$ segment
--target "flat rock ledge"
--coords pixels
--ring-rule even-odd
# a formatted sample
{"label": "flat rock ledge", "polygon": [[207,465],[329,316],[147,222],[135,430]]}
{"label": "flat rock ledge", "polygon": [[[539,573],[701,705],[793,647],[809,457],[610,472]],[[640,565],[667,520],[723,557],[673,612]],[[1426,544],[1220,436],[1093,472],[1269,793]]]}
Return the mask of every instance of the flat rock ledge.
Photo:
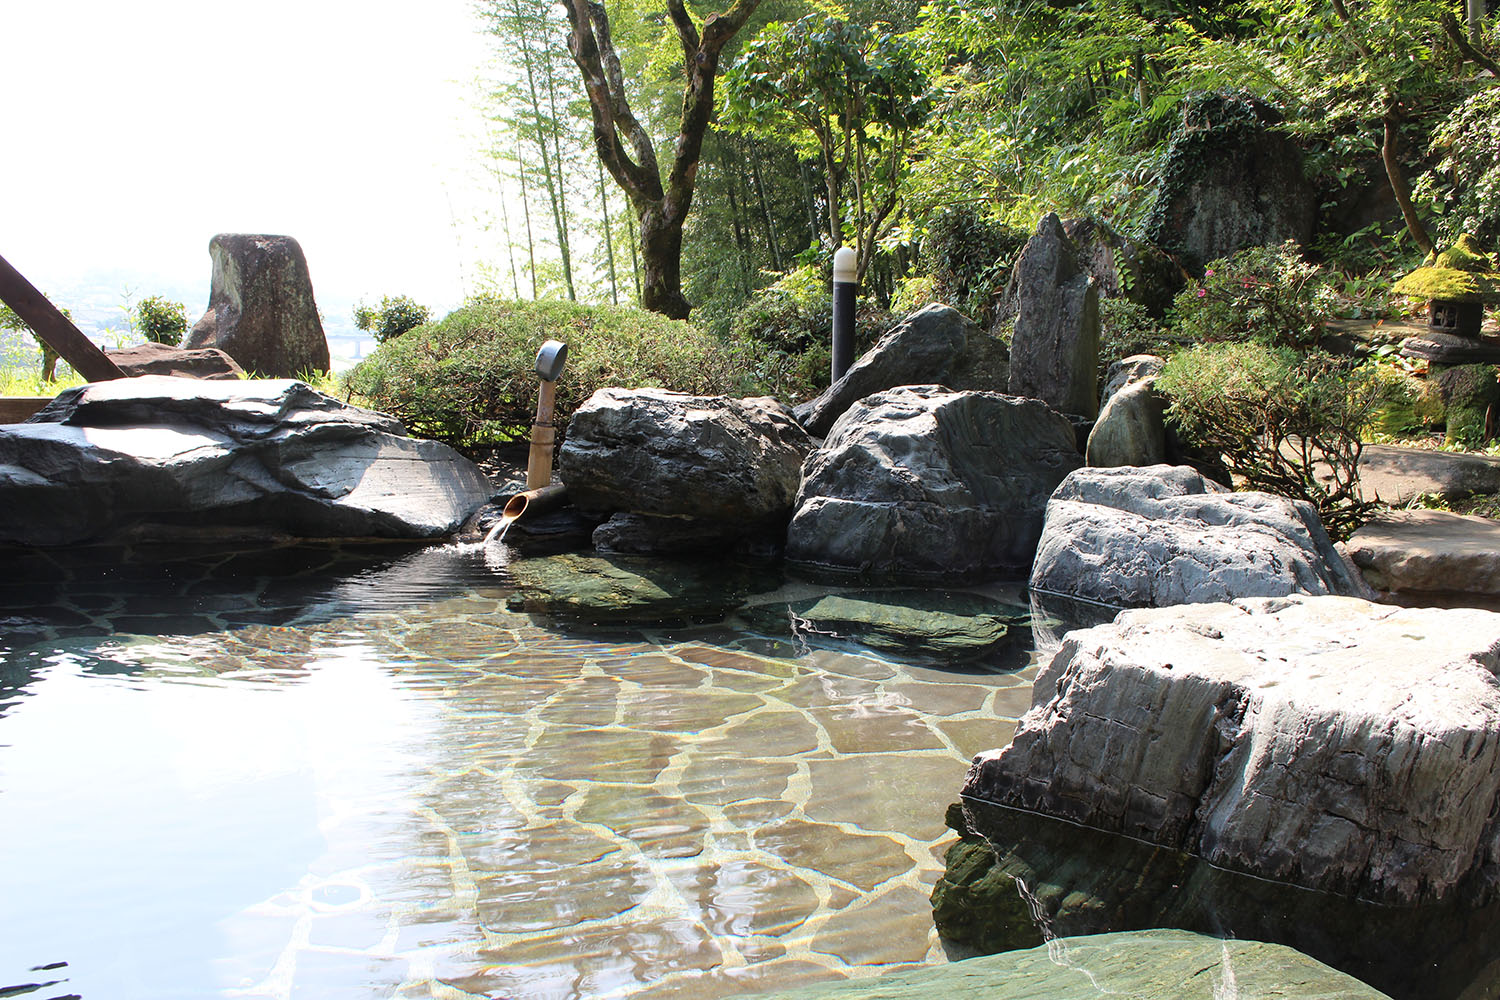
{"label": "flat rock ledge", "polygon": [[1500,596],[1500,522],[1486,518],[1429,510],[1389,511],[1357,531],[1346,544],[1350,557],[1374,588],[1393,594],[1462,594]]}
{"label": "flat rock ledge", "polygon": [[970,959],[941,966],[908,969],[872,978],[786,990],[762,995],[761,1000],[993,1000],[1095,1000],[1102,996],[1172,1000],[1218,1000],[1222,997],[1276,997],[1285,1000],[1378,1000],[1386,995],[1287,946],[1250,941],[1226,940],[1184,931],[1160,929],[1057,939],[1035,948]]}
{"label": "flat rock ledge", "polygon": [[964,789],[965,796],[1026,809],[1192,853],[1223,867],[1320,890],[1402,905],[1460,899],[1478,902],[1494,898],[1500,879],[1500,680],[1500,614],[1472,609],[1400,609],[1351,598],[1298,596],[1123,612],[1110,624],[1072,632],[1035,682],[1032,708],[1022,719],[1010,747],[976,755]]}
{"label": "flat rock ledge", "polygon": [[444,444],[409,438],[395,418],[340,402],[296,380],[204,380],[165,376],[145,376],[81,386],[63,393],[26,423],[0,428],[0,542],[42,546],[144,539],[281,537],[324,538],[435,538],[454,533],[494,492],[481,471]]}
{"label": "flat rock ledge", "polygon": [[1068,474],[1051,497],[1029,583],[1033,591],[1119,607],[1155,607],[1296,594],[1328,594],[1374,598],[1374,594],[1333,545],[1313,508],[1307,503],[1256,492],[1232,493],[1185,466],[1158,465],[1143,467],[1083,468]]}

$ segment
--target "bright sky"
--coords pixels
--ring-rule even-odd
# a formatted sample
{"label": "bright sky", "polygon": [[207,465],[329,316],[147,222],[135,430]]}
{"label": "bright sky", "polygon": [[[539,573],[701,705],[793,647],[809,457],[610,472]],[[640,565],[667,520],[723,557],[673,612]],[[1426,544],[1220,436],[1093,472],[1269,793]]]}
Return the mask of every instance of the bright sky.
{"label": "bright sky", "polygon": [[472,222],[488,196],[465,178],[482,175],[475,155],[483,125],[473,94],[488,53],[469,0],[257,0],[253,4],[182,0],[17,2],[0,4],[0,80],[7,142],[0,173],[0,253],[43,290],[71,285],[91,273],[126,270],[146,281],[200,282],[202,299],[186,302],[191,323],[205,308],[210,270],[207,242],[218,231],[292,234],[304,248],[320,305],[405,293],[442,310],[457,304],[476,262],[494,254]]}

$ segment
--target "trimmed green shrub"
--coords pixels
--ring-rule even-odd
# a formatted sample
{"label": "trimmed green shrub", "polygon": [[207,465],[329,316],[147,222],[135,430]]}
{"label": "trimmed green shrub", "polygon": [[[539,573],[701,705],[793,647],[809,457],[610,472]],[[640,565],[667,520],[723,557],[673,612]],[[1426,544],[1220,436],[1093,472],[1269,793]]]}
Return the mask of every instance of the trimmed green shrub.
{"label": "trimmed green shrub", "polygon": [[377,309],[362,302],[356,305],[353,311],[353,318],[356,328],[372,333],[377,343],[383,343],[427,322],[430,317],[430,310],[406,296],[383,296]]}
{"label": "trimmed green shrub", "polygon": [[550,338],[569,344],[569,359],[557,386],[556,422],[561,435],[572,412],[598,389],[611,386],[631,388],[656,387],[701,394],[744,394],[755,389],[737,374],[738,367],[730,350],[689,324],[633,308],[583,305],[565,301],[514,302],[481,296],[445,317],[387,341],[347,375],[346,388],[365,404],[401,419],[412,433],[471,451],[525,438],[534,417],[539,381],[534,369],[536,351]]}
{"label": "trimmed green shrub", "polygon": [[172,301],[163,296],[150,296],[138,302],[135,312],[135,329],[149,341],[174,347],[180,345],[187,330],[186,308],[183,303]]}
{"label": "trimmed green shrub", "polygon": [[137,303],[135,314],[136,330],[149,341],[170,346],[180,345],[187,330],[186,306],[182,303],[170,300],[163,296],[150,296]]}
{"label": "trimmed green shrub", "polygon": [[1372,505],[1359,498],[1358,462],[1362,449],[1361,434],[1379,405],[1380,393],[1372,367],[1321,353],[1300,354],[1294,350],[1251,342],[1202,345],[1173,355],[1155,385],[1171,401],[1166,415],[1194,443],[1221,454],[1230,471],[1248,487],[1311,502],[1334,540],[1345,539],[1362,523]]}

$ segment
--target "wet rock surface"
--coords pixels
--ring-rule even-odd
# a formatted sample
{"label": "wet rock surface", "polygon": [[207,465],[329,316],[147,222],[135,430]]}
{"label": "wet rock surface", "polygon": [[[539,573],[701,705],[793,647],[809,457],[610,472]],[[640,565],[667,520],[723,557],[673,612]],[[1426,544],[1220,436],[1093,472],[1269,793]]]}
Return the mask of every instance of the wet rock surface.
{"label": "wet rock surface", "polygon": [[1500,775],[1500,615],[1479,610],[1399,609],[1341,597],[1294,597],[1124,612],[1112,624],[1070,633],[1034,685],[1034,702],[1009,747],[977,756],[964,789],[967,796],[1036,811],[1197,854],[1215,865],[1315,889],[1404,905],[1460,898],[1477,903],[1493,897],[1500,873],[1492,848]]}
{"label": "wet rock surface", "polygon": [[0,541],[44,546],[143,537],[179,538],[256,536],[433,538],[455,532],[491,495],[491,486],[477,468],[442,443],[407,438],[399,422],[388,416],[342,403],[294,380],[219,381],[147,376],[83,386],[63,393],[27,423],[0,427],[0,499],[8,514],[0,528]]}
{"label": "wet rock surface", "polygon": [[1085,468],[1070,474],[1051,497],[1030,580],[1032,589],[1119,607],[1156,607],[1298,593],[1373,596],[1365,583],[1335,550],[1311,505],[1262,493],[1232,493],[1188,467],[1163,465],[1140,468]]}
{"label": "wet rock surface", "polygon": [[921,589],[857,590],[761,604],[740,613],[753,628],[815,646],[846,644],[909,656],[928,657],[945,663],[995,659],[1003,649],[1021,643],[1029,645],[1029,608],[1002,604],[978,594]]}
{"label": "wet rock surface", "polygon": [[946,852],[946,867],[933,892],[934,919],[945,940],[986,953],[1041,946],[1044,940],[1166,926],[1228,939],[1272,942],[1291,948],[1400,1000],[1485,995],[1494,988],[1495,972],[1489,967],[1500,939],[1496,904],[1477,909],[1464,905],[1394,907],[1347,899],[1220,869],[1190,855],[1038,815],[967,800],[949,807],[949,823],[961,836]]}
{"label": "wet rock surface", "polygon": [[608,626],[686,623],[720,621],[750,593],[755,579],[752,571],[727,575],[719,565],[618,555],[565,553],[513,561],[508,568],[518,588],[507,603],[512,610],[551,616],[585,625]]}
{"label": "wet rock surface", "polygon": [[951,307],[934,303],[909,316],[885,334],[876,345],[859,358],[841,378],[816,398],[793,409],[797,418],[815,437],[825,437],[837,419],[855,403],[867,396],[901,386],[925,384],[945,384],[965,353],[968,344],[985,337],[972,322]]}
{"label": "wet rock surface", "polygon": [[570,420],[568,436],[558,455],[558,471],[574,504],[585,510],[688,518],[721,526],[720,537],[732,538],[785,522],[791,511],[804,459],[814,444],[786,407],[771,398],[702,397],[656,389],[629,390],[609,388],[598,391]]}
{"label": "wet rock surface", "polygon": [[808,458],[788,535],[787,558],[794,562],[899,578],[944,577],[955,580],[1023,574],[1032,562],[1047,498],[1062,478],[1081,463],[1071,424],[1040,401],[982,392],[950,392],[939,386],[908,386],[862,399],[836,423],[822,447]]}
{"label": "wet rock surface", "polygon": [[760,995],[766,1000],[925,1000],[939,997],[957,1000],[1093,1000],[1100,996],[1213,1000],[1228,996],[1274,996],[1300,1000],[1379,1000],[1384,994],[1287,947],[1253,941],[1231,940],[1174,930],[1151,930],[1052,940],[1038,947],[982,958],[974,958],[938,969],[903,970],[855,983],[830,984]]}

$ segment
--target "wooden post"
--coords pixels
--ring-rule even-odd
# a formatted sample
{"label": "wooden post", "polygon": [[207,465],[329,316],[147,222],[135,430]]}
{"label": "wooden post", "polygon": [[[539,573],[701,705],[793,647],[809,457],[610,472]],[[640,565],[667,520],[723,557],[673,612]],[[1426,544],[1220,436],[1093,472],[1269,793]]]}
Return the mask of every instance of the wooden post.
{"label": "wooden post", "polygon": [[49,346],[78,373],[91,382],[104,381],[126,377],[124,372],[111,360],[4,258],[0,256],[0,299]]}
{"label": "wooden post", "polygon": [[532,430],[526,485],[527,491],[540,489],[549,485],[551,481],[555,428],[553,422],[555,407],[555,381],[542,380],[540,384],[536,417]]}

